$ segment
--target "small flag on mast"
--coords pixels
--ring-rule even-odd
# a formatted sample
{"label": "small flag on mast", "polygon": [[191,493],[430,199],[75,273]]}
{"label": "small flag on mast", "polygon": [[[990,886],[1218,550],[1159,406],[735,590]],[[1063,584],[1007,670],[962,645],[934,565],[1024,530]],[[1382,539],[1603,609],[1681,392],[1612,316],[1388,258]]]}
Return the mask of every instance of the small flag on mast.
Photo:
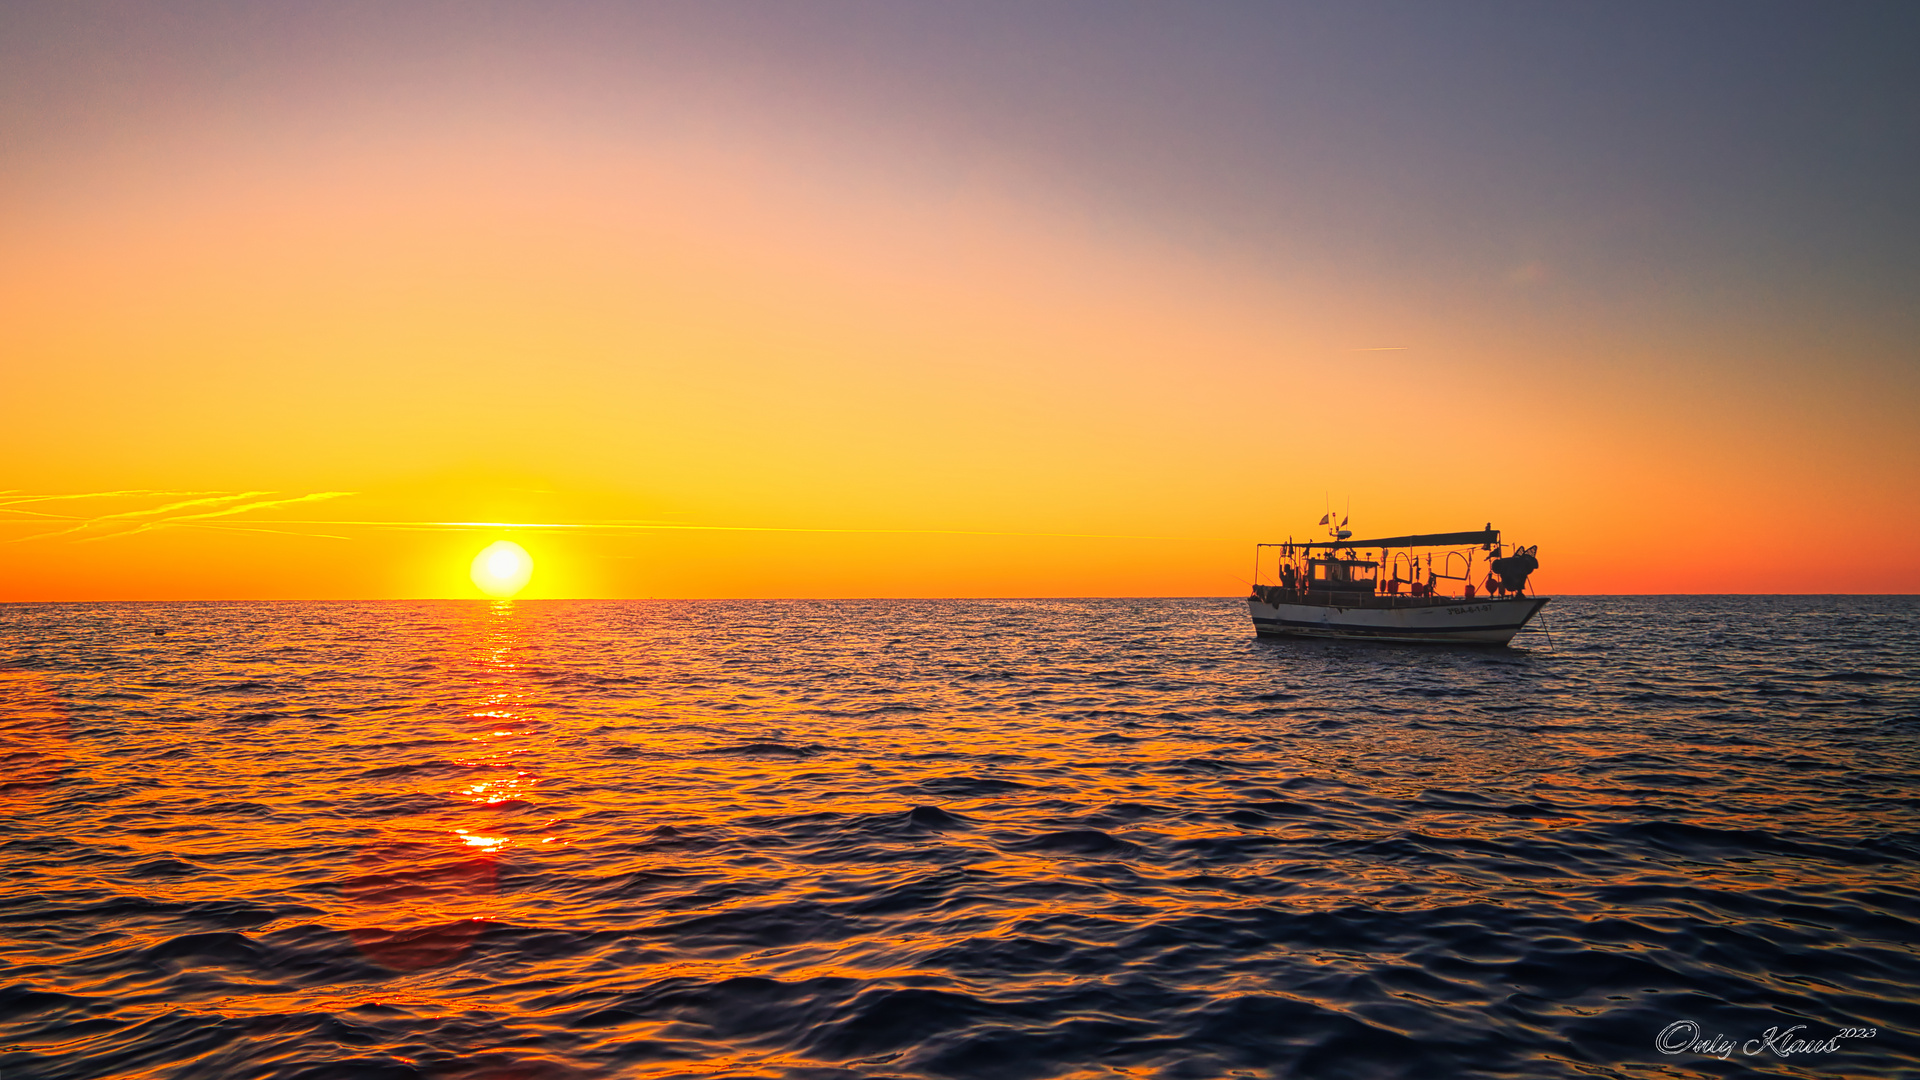
{"label": "small flag on mast", "polygon": [[1330,514],[1323,516],[1319,524],[1326,525],[1330,523]]}
{"label": "small flag on mast", "polygon": [[1340,524],[1343,527],[1348,524],[1348,518],[1344,517]]}

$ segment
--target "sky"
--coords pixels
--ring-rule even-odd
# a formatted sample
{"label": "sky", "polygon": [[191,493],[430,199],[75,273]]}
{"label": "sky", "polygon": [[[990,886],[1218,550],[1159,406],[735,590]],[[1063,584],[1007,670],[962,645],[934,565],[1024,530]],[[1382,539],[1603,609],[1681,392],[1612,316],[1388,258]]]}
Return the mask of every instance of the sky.
{"label": "sky", "polygon": [[528,597],[1235,596],[1246,590],[1254,542],[1311,537],[1330,507],[1363,536],[1498,526],[1508,541],[1539,545],[1541,593],[1920,592],[1920,64],[1920,7],[1899,3],[1513,3],[101,4],[0,2],[0,600],[466,597],[473,554],[511,538],[535,557]]}

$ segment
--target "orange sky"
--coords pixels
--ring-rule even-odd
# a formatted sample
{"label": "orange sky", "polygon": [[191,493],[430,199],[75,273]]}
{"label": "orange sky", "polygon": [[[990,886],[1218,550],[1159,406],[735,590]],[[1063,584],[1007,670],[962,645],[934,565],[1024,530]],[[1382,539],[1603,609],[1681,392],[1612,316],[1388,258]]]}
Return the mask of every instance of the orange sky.
{"label": "orange sky", "polygon": [[1920,588],[1920,383],[1910,316],[1815,318],[1768,303],[1774,286],[1634,260],[1612,239],[1607,266],[1566,236],[1490,254],[1461,247],[1345,264],[1322,234],[1249,246],[1171,210],[1013,150],[950,162],[909,105],[787,98],[755,85],[676,111],[684,85],[664,76],[594,113],[531,75],[466,101],[459,65],[384,93],[334,94],[350,65],[307,76],[323,89],[260,102],[181,92],[118,123],[17,140],[0,175],[0,581],[0,600],[465,596],[471,555],[501,536],[522,542],[538,563],[528,596],[1232,595],[1244,587],[1253,541],[1308,535],[1330,497],[1362,534],[1496,527],[1541,549],[1541,592],[1910,592]]}

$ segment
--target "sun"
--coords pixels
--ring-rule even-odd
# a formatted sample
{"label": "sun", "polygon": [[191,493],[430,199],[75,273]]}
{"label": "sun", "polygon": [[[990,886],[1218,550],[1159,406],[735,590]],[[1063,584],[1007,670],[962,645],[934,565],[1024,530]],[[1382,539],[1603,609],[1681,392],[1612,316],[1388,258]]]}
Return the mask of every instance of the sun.
{"label": "sun", "polygon": [[473,583],[483,592],[492,597],[503,599],[513,597],[526,586],[532,574],[533,561],[529,553],[514,541],[500,540],[479,551],[471,563],[470,574]]}

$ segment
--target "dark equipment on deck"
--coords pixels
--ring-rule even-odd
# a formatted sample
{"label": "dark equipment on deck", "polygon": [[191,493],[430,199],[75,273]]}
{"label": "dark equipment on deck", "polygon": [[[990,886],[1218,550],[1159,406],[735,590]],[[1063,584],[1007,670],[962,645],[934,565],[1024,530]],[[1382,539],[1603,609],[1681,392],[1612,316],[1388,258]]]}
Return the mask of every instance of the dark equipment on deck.
{"label": "dark equipment on deck", "polygon": [[1489,584],[1495,592],[1521,594],[1531,573],[1540,567],[1535,554],[1538,545],[1531,547],[1519,547],[1512,556],[1492,560]]}

